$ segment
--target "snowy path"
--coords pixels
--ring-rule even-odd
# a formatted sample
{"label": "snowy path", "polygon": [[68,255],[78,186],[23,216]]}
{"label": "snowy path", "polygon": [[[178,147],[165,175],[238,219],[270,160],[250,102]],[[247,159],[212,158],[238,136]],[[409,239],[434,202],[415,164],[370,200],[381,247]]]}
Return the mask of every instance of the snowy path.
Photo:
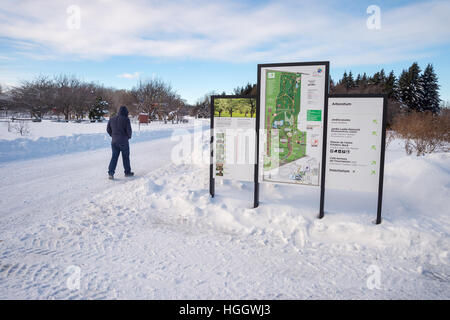
{"label": "snowy path", "polygon": [[[111,182],[105,179],[111,154],[107,148],[93,151],[43,158],[22,162],[12,162],[5,164],[0,164],[0,193],[10,195],[6,198],[0,199],[0,217],[23,210],[30,211],[35,215],[43,208],[47,211],[56,213],[66,206],[106,189],[111,186]],[[132,149],[131,160],[136,174],[142,176],[167,162],[170,157],[171,148],[166,147],[170,143],[171,130],[161,139],[155,139],[150,142],[133,144]],[[123,177],[123,168],[120,158],[116,172],[116,179],[115,184],[124,183],[130,180]],[[152,156],[154,150],[158,150],[159,157]],[[7,191],[14,187],[14,193]]]}
{"label": "snowy path", "polygon": [[[121,178],[121,160],[118,166],[118,181],[106,180],[106,167],[111,153],[107,149],[0,165],[0,298],[49,299],[97,299],[248,298],[363,298],[450,298],[449,271],[448,211],[423,222],[434,230],[432,234],[415,226],[406,226],[400,209],[388,210],[396,204],[395,199],[389,200],[385,220],[381,226],[370,225],[371,214],[330,214],[323,220],[316,220],[315,190],[304,190],[300,196],[295,188],[273,185],[262,187],[262,205],[257,210],[249,209],[252,190],[251,185],[238,182],[218,184],[218,196],[211,201],[207,191],[207,167],[195,165],[174,165],[169,158],[175,143],[169,137],[132,144],[132,166],[138,177],[131,179]],[[380,288],[371,290],[366,283],[371,274],[370,265],[380,269]],[[80,289],[68,289],[67,282],[74,275],[70,265],[81,269]]]}

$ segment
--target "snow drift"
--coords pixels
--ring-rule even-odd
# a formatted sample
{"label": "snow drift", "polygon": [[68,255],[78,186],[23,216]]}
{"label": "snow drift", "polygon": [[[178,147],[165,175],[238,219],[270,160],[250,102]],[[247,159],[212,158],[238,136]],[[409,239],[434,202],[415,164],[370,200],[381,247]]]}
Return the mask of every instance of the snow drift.
{"label": "snow drift", "polygon": [[[55,155],[59,155],[77,152],[93,150],[110,147],[111,139],[107,133],[97,133],[95,134],[77,134],[68,136],[46,137],[40,137],[36,139],[20,138],[12,140],[0,140],[0,162],[4,162],[29,159],[46,157]],[[136,143],[156,139],[167,138],[173,135],[176,128],[170,127],[164,129],[133,132],[133,136],[129,143]]]}

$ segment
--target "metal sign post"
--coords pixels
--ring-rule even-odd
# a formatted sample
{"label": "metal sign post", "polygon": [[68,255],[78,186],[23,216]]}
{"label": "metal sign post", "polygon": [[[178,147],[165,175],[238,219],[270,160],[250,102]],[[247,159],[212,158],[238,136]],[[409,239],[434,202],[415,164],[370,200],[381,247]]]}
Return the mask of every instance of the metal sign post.
{"label": "metal sign post", "polygon": [[256,157],[254,173],[254,203],[253,207],[256,208],[259,206],[259,154],[260,132],[260,85],[259,81],[261,73],[261,70],[258,64],[257,71],[258,79],[257,86],[256,109]]}
{"label": "metal sign post", "polygon": [[380,165],[380,173],[378,189],[377,215],[376,224],[380,224],[382,220],[381,216],[382,210],[383,187],[384,177],[385,152],[386,141],[386,130],[387,108],[387,96],[384,96],[383,107],[382,130],[381,144]]}
{"label": "metal sign post", "polygon": [[213,150],[214,136],[214,97],[209,98],[211,99],[210,104],[211,102],[210,111],[210,169],[209,186],[209,190],[211,197],[214,197],[215,193],[215,182],[214,175],[213,160],[214,154]]}

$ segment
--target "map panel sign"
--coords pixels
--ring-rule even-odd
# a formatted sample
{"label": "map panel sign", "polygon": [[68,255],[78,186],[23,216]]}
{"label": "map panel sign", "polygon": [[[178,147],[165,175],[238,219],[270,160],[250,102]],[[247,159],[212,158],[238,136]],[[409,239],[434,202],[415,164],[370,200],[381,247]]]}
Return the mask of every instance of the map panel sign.
{"label": "map panel sign", "polygon": [[276,65],[262,65],[260,72],[260,146],[259,161],[260,165],[259,180],[265,182],[275,182],[319,186],[320,182],[322,153],[323,120],[327,74],[327,64],[301,64],[288,66]]}
{"label": "map panel sign", "polygon": [[214,145],[213,170],[214,178],[225,179],[230,179],[242,181],[254,181],[254,171],[256,156],[256,99],[252,98],[242,98],[220,97],[215,96],[213,100],[214,120]]}
{"label": "map panel sign", "polygon": [[330,97],[328,103],[328,117],[326,183],[327,188],[369,192],[378,192],[380,173],[380,161],[382,146],[383,117],[384,97]]}

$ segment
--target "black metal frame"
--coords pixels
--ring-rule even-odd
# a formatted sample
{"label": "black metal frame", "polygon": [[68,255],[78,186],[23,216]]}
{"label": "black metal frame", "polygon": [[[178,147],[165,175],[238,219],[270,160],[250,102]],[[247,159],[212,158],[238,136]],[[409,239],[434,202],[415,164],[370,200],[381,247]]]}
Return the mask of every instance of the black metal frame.
{"label": "black metal frame", "polygon": [[[377,217],[375,223],[380,224],[382,220],[381,216],[382,210],[383,187],[384,177],[385,151],[386,130],[387,108],[387,104],[388,100],[386,94],[331,94],[333,95],[328,95],[327,100],[330,98],[383,98],[383,105],[382,126],[381,145],[380,160],[379,179],[378,190],[377,213]],[[324,195],[320,200],[324,199]],[[324,151],[327,152],[328,148]]]}
{"label": "black metal frame", "polygon": [[210,99],[210,171],[209,188],[210,196],[213,198],[215,194],[215,181],[213,173],[214,173],[213,166],[214,161],[213,160],[214,154],[213,150],[214,136],[214,96],[211,96]]}
{"label": "black metal frame", "polygon": [[325,66],[325,87],[323,117],[322,150],[321,172],[320,193],[320,201],[319,218],[323,218],[324,214],[323,210],[324,206],[325,180],[325,162],[326,142],[328,111],[329,80],[330,65],[330,61],[315,61],[313,62],[302,62],[284,63],[262,64],[258,64],[257,92],[258,97],[257,102],[257,160],[255,172],[255,194],[254,207],[257,207],[259,203],[259,143],[260,117],[260,108],[261,68],[279,67],[300,66]]}
{"label": "black metal frame", "polygon": [[261,70],[259,64],[257,67],[257,77],[258,75],[257,84],[257,89],[256,112],[256,159],[254,173],[254,203],[253,207],[256,208],[259,206],[259,155],[260,123],[260,76]]}
{"label": "black metal frame", "polygon": [[[214,107],[214,99],[244,99],[242,98],[250,99],[256,99],[256,127],[258,127],[258,110],[259,98],[254,95],[212,95],[210,98],[210,173],[209,186],[209,190],[211,197],[215,197],[215,183],[213,163],[214,163],[214,150],[213,146],[214,140],[214,116],[215,112]],[[258,129],[255,128],[256,132],[257,141],[256,142],[258,147]],[[254,169],[257,170],[256,164]],[[257,187],[256,182],[255,183],[255,188]],[[257,192],[255,189],[255,193]]]}

